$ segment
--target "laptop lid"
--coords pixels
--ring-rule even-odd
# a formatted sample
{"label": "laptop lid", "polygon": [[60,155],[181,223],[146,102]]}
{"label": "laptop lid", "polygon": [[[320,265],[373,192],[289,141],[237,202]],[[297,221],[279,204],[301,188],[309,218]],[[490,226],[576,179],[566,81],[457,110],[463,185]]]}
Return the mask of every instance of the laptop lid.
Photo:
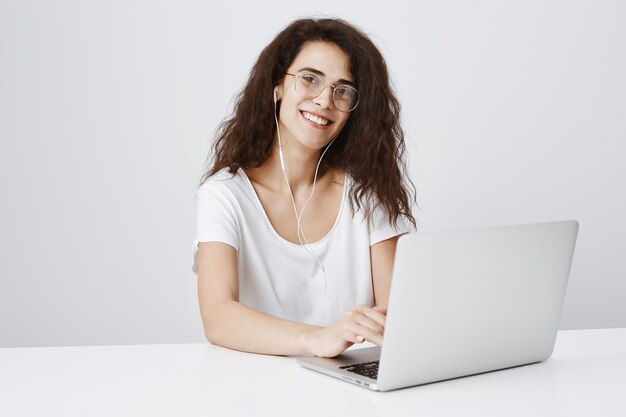
{"label": "laptop lid", "polygon": [[577,221],[560,222],[406,235],[399,240],[395,260],[384,341],[378,374],[377,388],[383,391],[541,361],[549,358],[553,349],[578,229]]}

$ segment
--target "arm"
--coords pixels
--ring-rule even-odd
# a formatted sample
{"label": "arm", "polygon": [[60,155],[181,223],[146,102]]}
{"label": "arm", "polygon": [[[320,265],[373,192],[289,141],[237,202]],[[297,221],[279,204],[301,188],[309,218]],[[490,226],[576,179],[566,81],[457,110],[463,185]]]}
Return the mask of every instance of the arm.
{"label": "arm", "polygon": [[329,327],[319,327],[282,319],[261,312],[239,303],[237,260],[237,252],[232,246],[217,242],[200,243],[197,258],[199,303],[206,336],[209,342],[233,349],[266,354],[287,355],[313,355],[327,357],[336,356],[355,343],[359,343],[365,340],[382,343],[382,332],[384,324],[384,314],[364,306],[359,306],[343,315]]}
{"label": "arm", "polygon": [[372,279],[374,292],[375,306],[387,308],[390,288],[397,242],[400,236],[396,236],[389,239],[376,243],[370,247],[371,266],[372,272]]}
{"label": "arm", "polygon": [[305,342],[306,335],[312,332],[317,327],[281,319],[250,308],[238,302],[239,296],[237,262],[237,252],[231,245],[218,242],[199,243],[197,259],[198,273],[198,296],[205,334],[209,342],[226,347],[244,351],[268,354],[289,355],[303,355],[310,354]]}
{"label": "arm", "polygon": [[377,243],[370,247],[371,268],[372,281],[374,292],[374,299],[375,307],[371,309],[365,307],[365,313],[372,318],[374,314],[378,314],[382,317],[376,322],[381,325],[375,329],[374,334],[370,333],[366,339],[380,346],[383,344],[384,328],[386,324],[386,316],[396,248],[399,236],[396,236]]}

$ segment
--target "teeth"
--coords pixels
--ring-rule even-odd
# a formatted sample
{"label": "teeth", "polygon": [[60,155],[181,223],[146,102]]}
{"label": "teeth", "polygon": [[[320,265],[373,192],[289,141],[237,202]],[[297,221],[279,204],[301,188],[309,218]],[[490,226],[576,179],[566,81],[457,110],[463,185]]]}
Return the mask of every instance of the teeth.
{"label": "teeth", "polygon": [[328,119],[322,118],[306,112],[303,112],[303,116],[308,120],[320,125],[324,126],[328,124]]}

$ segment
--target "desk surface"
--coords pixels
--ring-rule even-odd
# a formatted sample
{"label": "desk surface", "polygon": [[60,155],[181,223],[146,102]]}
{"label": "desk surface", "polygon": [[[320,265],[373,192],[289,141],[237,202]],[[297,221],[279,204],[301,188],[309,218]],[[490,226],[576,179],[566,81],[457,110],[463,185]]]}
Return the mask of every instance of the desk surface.
{"label": "desk surface", "polygon": [[427,416],[626,416],[626,401],[621,398],[626,391],[626,329],[592,330],[560,331],[553,356],[543,363],[383,393],[375,392],[301,368],[294,358],[267,356],[238,352],[206,344],[156,345],[0,349],[0,416],[14,417],[27,416],[275,416],[289,415],[330,417],[340,415],[383,416],[422,415]]}

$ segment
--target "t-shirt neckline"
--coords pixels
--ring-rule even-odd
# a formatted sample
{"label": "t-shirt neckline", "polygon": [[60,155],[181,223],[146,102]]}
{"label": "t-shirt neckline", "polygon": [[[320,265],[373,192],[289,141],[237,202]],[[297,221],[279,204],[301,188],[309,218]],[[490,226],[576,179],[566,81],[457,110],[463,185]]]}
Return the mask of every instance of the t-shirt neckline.
{"label": "t-shirt neckline", "polygon": [[[307,244],[303,245],[292,242],[286,239],[277,232],[269,219],[267,214],[251,181],[243,169],[239,168],[237,173],[241,173],[247,184],[249,190],[252,194],[254,199],[266,222],[273,235],[280,241],[291,246],[298,247],[303,247]],[[344,172],[344,178],[341,203],[335,221],[333,225],[326,235],[325,235],[320,239],[315,242],[309,242],[308,246],[317,246],[325,241],[332,235],[338,224],[343,213],[348,187],[348,176]]]}

